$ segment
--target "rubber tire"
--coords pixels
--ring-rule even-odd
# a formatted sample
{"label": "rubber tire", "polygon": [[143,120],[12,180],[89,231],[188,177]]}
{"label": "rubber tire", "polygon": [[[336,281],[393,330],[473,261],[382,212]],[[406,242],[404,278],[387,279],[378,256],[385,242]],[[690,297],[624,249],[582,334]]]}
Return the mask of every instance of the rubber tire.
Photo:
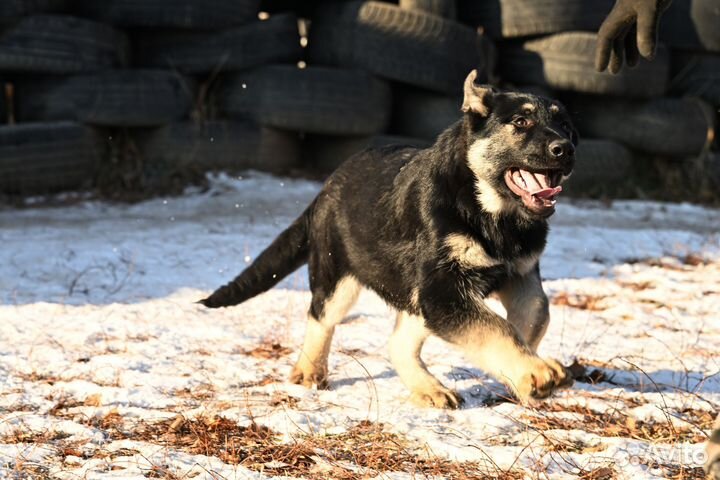
{"label": "rubber tire", "polygon": [[576,113],[575,124],[580,132],[581,138],[585,135],[595,138],[604,138],[613,140],[623,144],[629,148],[646,153],[672,157],[698,156],[714,137],[714,125],[712,109],[697,99],[659,98],[644,102],[613,101],[608,99],[573,102],[571,108]]}
{"label": "rubber tire", "polygon": [[129,44],[125,35],[109,26],[88,20],[64,15],[37,15],[24,18],[20,21],[0,34],[0,71],[13,72],[54,73],[74,73],[99,70],[128,64]]}
{"label": "rubber tire", "polygon": [[173,72],[161,70],[111,70],[100,73],[61,78],[34,83],[18,84],[16,100],[18,120],[23,121],[75,120],[94,125],[122,127],[160,126],[186,117],[192,108],[195,87],[192,81]]}
{"label": "rubber tire", "polygon": [[297,18],[294,14],[281,14],[270,17],[267,21],[258,21],[242,26],[216,33],[176,32],[148,32],[134,37],[135,51],[134,60],[136,64],[145,67],[169,68],[187,73],[202,74],[221,71],[235,71],[272,63],[295,63],[301,59],[302,51],[298,29]]}
{"label": "rubber tire", "polygon": [[6,82],[0,79],[0,125],[2,125],[9,121],[8,116],[8,107],[5,88],[6,88]]}
{"label": "rubber tire", "polygon": [[5,0],[0,3],[0,25],[10,25],[22,18],[28,16],[43,13],[50,13],[63,12],[67,9],[68,0]]}
{"label": "rubber tire", "polygon": [[267,12],[271,14],[286,12],[293,12],[299,16],[299,17],[308,19],[312,18],[316,8],[317,8],[317,0],[304,0],[300,1],[296,0],[260,0],[259,11],[262,12]]}
{"label": "rubber tire", "polygon": [[482,27],[487,34],[494,38],[509,38],[578,30],[583,31],[597,31],[599,27],[614,5],[614,0],[482,0],[480,1],[460,1],[458,5],[460,20],[474,27]]}
{"label": "rubber tire", "polygon": [[320,9],[311,26],[308,47],[308,57],[310,63],[361,68],[383,77],[436,91],[452,94],[461,94],[464,80],[472,69],[478,68],[482,79],[486,74],[486,61],[480,52],[484,51],[482,43],[488,41],[473,29],[455,22],[427,13],[403,9],[395,5],[373,1],[330,4]]}
{"label": "rubber tire", "polygon": [[697,96],[705,100],[716,107],[720,107],[720,55],[706,54],[697,54],[689,56],[673,56],[673,72],[671,84],[674,92],[687,95]]}
{"label": "rubber tire", "polygon": [[297,134],[261,127],[250,122],[213,121],[200,124],[187,121],[176,123],[157,129],[139,131],[134,136],[135,142],[143,162],[143,170],[148,183],[162,183],[168,178],[176,176],[183,178],[187,172],[203,172],[217,170],[236,172],[241,170],[254,169],[276,173],[285,173],[300,164],[300,140]]}
{"label": "rubber tire", "polygon": [[382,135],[353,137],[339,136],[307,135],[303,144],[302,160],[304,168],[321,173],[330,173],[336,169],[351,156],[367,148],[374,148],[392,145],[403,145],[426,149],[432,143],[426,140],[394,135]]}
{"label": "rubber tire", "polygon": [[641,60],[639,65],[633,68],[623,68],[620,73],[614,75],[607,72],[597,72],[594,67],[594,57],[596,41],[596,34],[584,32],[567,32],[528,41],[501,49],[500,71],[502,76],[509,81],[525,84],[537,84],[561,90],[572,90],[580,92],[617,95],[633,97],[652,97],[661,95],[666,91],[669,69],[669,57],[667,49],[660,44],[657,49],[656,58],[651,62]]}
{"label": "rubber tire", "polygon": [[98,134],[92,129],[73,122],[60,122],[58,123],[42,123],[0,126],[0,191],[9,194],[42,194],[71,189],[84,189],[92,186],[96,170],[101,158],[101,148]]}
{"label": "rubber tire", "polygon": [[405,86],[397,85],[393,92],[393,115],[391,125],[391,131],[403,136],[420,139],[435,140],[438,135],[462,117],[461,107],[463,98],[449,96]]}
{"label": "rubber tire", "polygon": [[674,0],[661,19],[660,37],[662,41],[672,48],[701,51],[720,52],[720,4],[715,0]]}
{"label": "rubber tire", "polygon": [[125,27],[164,27],[190,29],[208,29],[225,28],[250,22],[256,19],[260,0],[116,0],[88,1],[79,1],[80,11],[85,15],[110,24]]}
{"label": "rubber tire", "polygon": [[610,140],[590,139],[582,139],[578,145],[576,152],[576,163],[572,176],[563,185],[563,193],[572,196],[587,196],[610,191],[627,180],[633,166],[633,155],[629,150],[620,144]]}
{"label": "rubber tire", "polygon": [[[706,159],[706,168],[703,169],[703,175],[712,190],[711,200],[717,200],[717,192],[720,191],[720,152],[708,152]],[[717,476],[716,480],[720,480],[720,451],[717,451],[720,442],[716,442],[714,444],[716,452],[712,467],[715,470],[710,470]],[[718,423],[719,416],[715,423],[714,432],[716,435],[720,427]]]}
{"label": "rubber tire", "polygon": [[455,0],[399,0],[398,5],[404,9],[424,11],[424,12],[436,15],[453,20],[457,18],[457,8]]}
{"label": "rubber tire", "polygon": [[322,67],[310,67],[303,69],[288,65],[273,65],[246,72],[229,75],[220,89],[218,109],[232,117],[247,118],[266,126],[303,132],[342,135],[367,135],[383,131],[390,120],[391,94],[389,86],[384,82],[364,72]]}

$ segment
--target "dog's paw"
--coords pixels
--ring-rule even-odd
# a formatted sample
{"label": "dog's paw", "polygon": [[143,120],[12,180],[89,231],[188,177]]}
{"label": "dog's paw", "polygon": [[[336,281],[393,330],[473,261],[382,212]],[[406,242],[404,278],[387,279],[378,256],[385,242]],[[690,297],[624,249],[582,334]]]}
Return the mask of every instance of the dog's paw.
{"label": "dog's paw", "polygon": [[532,398],[539,399],[545,398],[552,394],[556,389],[570,387],[573,383],[573,379],[570,371],[564,367],[557,361],[553,359],[542,359],[538,357],[533,360],[530,369],[515,386],[515,389],[520,401],[525,402]]}
{"label": "dog's paw", "polygon": [[329,388],[328,377],[328,373],[326,368],[321,368],[311,365],[302,364],[299,362],[294,367],[290,375],[289,380],[291,383],[303,385],[307,388],[311,388],[315,385],[318,390],[325,390]]}
{"label": "dog's paw", "polygon": [[424,407],[431,407],[447,409],[457,409],[462,405],[463,401],[462,397],[454,391],[442,386],[437,386],[426,389],[413,391],[410,397],[410,401],[416,405]]}

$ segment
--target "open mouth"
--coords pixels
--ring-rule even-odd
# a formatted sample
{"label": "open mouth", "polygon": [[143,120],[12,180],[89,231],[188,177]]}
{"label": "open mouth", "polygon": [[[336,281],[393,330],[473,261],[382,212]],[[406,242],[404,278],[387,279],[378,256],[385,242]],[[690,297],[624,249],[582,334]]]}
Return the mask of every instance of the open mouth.
{"label": "open mouth", "polygon": [[560,184],[562,177],[562,170],[548,170],[541,172],[531,172],[518,168],[511,168],[505,172],[505,181],[511,191],[520,197],[527,208],[535,213],[547,215],[551,214],[554,210],[557,195],[563,190]]}

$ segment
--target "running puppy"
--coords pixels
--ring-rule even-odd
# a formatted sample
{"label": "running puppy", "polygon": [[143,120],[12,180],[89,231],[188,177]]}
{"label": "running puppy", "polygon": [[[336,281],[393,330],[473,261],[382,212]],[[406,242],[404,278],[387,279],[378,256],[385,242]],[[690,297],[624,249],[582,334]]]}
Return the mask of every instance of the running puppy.
{"label": "running puppy", "polygon": [[[392,363],[417,404],[448,408],[459,406],[462,398],[431,375],[420,358],[421,347],[431,333],[462,349],[468,360],[508,385],[521,401],[549,396],[554,389],[572,384],[569,374],[556,360],[540,358],[535,352],[549,321],[548,301],[541,285],[538,262],[545,245],[548,231],[547,219],[554,211],[555,199],[562,189],[560,185],[572,172],[577,134],[564,107],[557,102],[529,94],[503,92],[475,83],[476,70],[465,81],[462,119],[442,133],[431,148],[390,147],[366,150],[353,156],[331,175],[318,195],[302,215],[286,230],[237,278],[200,302],[212,308],[236,305],[267,290],[307,261],[312,297],[304,345],[290,378],[295,383],[326,389],[328,382],[327,360],[333,332],[355,300],[362,286],[372,289],[399,312],[389,344]],[[506,320],[492,311],[483,299],[496,291],[509,314]]]}

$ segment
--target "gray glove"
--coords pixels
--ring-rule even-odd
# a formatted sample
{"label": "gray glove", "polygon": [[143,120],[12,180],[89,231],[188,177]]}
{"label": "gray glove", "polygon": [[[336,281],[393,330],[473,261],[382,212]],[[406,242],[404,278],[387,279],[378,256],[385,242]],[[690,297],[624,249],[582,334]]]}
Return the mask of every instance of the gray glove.
{"label": "gray glove", "polygon": [[626,59],[629,66],[636,65],[640,54],[647,59],[652,59],[655,54],[660,17],[670,4],[671,0],[617,0],[615,5],[599,29],[595,60],[595,66],[598,71],[604,71],[608,66],[611,73],[618,73]]}

